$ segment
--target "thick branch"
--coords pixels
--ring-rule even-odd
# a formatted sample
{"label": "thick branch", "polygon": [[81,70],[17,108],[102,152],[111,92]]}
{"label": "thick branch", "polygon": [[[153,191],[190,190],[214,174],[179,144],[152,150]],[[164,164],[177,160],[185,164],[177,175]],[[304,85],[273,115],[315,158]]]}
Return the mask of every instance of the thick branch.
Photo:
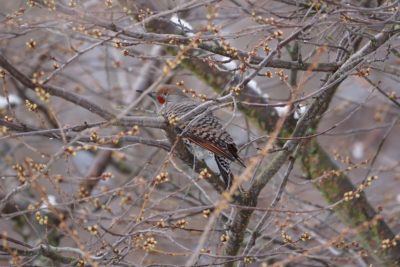
{"label": "thick branch", "polygon": [[165,126],[164,118],[158,117],[147,117],[141,116],[133,117],[135,116],[126,117],[116,120],[116,116],[112,113],[108,111],[100,106],[94,103],[79,95],[59,87],[48,85],[39,85],[35,84],[25,75],[16,68],[0,53],[0,66],[7,70],[12,77],[31,90],[35,90],[35,88],[40,87],[42,88],[51,95],[56,96],[75,104],[89,111],[98,115],[106,120],[111,121],[115,120],[114,124],[125,126],[131,126],[135,125],[148,127],[161,128]]}

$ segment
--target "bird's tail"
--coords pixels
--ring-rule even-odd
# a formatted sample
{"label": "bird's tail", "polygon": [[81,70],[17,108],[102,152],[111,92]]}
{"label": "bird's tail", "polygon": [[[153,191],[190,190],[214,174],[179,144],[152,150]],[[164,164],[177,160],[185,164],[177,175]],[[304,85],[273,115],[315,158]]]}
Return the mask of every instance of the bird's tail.
{"label": "bird's tail", "polygon": [[222,177],[227,189],[228,189],[231,187],[233,179],[233,175],[230,168],[231,161],[228,159],[227,158],[216,155],[215,156],[215,160],[217,164],[218,168],[220,172],[221,177]]}

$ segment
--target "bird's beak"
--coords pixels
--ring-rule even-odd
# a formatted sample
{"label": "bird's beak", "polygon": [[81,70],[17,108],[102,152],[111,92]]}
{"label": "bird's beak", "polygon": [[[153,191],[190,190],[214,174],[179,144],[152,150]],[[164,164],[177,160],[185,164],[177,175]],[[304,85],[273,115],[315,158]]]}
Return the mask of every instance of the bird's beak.
{"label": "bird's beak", "polygon": [[[155,93],[153,92],[149,92],[151,93],[146,94],[154,100],[155,98]],[[141,94],[145,91],[143,90],[137,90],[135,91]]]}

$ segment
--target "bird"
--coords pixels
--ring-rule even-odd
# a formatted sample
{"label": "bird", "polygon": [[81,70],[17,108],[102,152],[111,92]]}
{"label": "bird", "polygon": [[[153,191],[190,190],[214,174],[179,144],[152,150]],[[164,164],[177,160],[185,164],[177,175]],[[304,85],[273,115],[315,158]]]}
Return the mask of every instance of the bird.
{"label": "bird", "polygon": [[211,112],[207,110],[194,110],[202,103],[185,94],[182,89],[173,85],[160,85],[157,89],[153,96],[158,106],[158,113],[163,116],[166,120],[173,128],[177,135],[179,135],[188,149],[196,158],[205,160],[208,166],[212,169],[209,165],[213,165],[213,159],[227,190],[231,187],[233,179],[233,175],[231,171],[231,163],[235,162],[244,167],[246,166],[243,160],[239,157],[237,147],[231,135],[225,129],[218,118]]}

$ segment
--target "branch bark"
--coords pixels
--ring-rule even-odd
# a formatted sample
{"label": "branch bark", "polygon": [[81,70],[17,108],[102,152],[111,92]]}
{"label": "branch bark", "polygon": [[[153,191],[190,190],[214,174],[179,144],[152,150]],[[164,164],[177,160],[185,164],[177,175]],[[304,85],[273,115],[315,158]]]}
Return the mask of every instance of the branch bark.
{"label": "branch bark", "polygon": [[112,121],[116,125],[128,126],[132,126],[136,125],[140,126],[157,128],[161,128],[165,127],[165,120],[161,117],[135,116],[127,116],[120,119],[116,119],[116,117],[113,113],[108,111],[100,106],[75,93],[71,92],[59,87],[48,85],[41,85],[35,84],[25,75],[16,68],[0,53],[0,66],[7,70],[9,74],[19,82],[31,90],[35,90],[35,88],[41,87],[52,96],[56,96],[75,104],[93,113],[98,115],[104,119],[108,121]]}
{"label": "branch bark", "polygon": [[[292,136],[297,137],[304,136],[307,131],[308,127],[315,127],[319,117],[323,114],[329,105],[331,99],[340,83],[347,78],[348,73],[365,60],[370,54],[374,52],[392,36],[394,32],[384,31],[378,35],[344,63],[340,67],[323,86],[324,90],[320,92],[316,99],[298,124]],[[383,220],[376,225],[376,229],[370,229],[358,235],[364,246],[379,262],[392,266],[397,266],[400,255],[400,251],[398,247],[383,252],[379,246],[381,241],[395,237],[393,233]],[[241,199],[241,205],[255,206],[259,192],[287,160],[290,155],[299,144],[300,140],[290,140],[285,145],[285,150],[277,154],[266,168],[264,168],[251,187],[251,197],[247,196]],[[183,59],[183,65],[216,90],[221,91],[232,78],[232,74],[219,71],[194,58]],[[369,221],[374,218],[375,212],[364,196],[357,201],[358,210],[357,215],[345,206],[338,206],[336,210],[343,223],[351,227],[359,225],[363,221]],[[227,255],[237,255],[243,239],[245,230],[253,212],[245,209],[237,212],[231,227],[231,232],[235,235],[230,237],[225,251]],[[343,198],[344,193],[353,190],[354,187],[347,176],[343,175],[339,178],[329,183],[317,185],[317,189],[324,195],[329,203],[335,203],[338,197]],[[267,107],[252,109],[241,107],[245,115],[258,122],[258,126],[266,131],[270,131],[278,118],[275,110]],[[325,170],[334,170],[338,167],[332,162],[321,147],[313,151],[325,161],[317,161],[316,164],[321,163]],[[251,88],[247,87],[244,91],[248,102],[266,102],[266,100]],[[158,25],[156,30],[167,29],[172,26],[162,27],[159,21],[155,20],[153,25]],[[370,242],[365,238],[372,235],[375,241]],[[307,153],[302,156],[307,159]],[[310,173],[314,178],[316,173]],[[307,167],[306,161],[302,163]],[[308,152],[309,156],[314,154]],[[232,262],[226,265],[231,266]],[[155,29],[150,26],[150,30]]]}

